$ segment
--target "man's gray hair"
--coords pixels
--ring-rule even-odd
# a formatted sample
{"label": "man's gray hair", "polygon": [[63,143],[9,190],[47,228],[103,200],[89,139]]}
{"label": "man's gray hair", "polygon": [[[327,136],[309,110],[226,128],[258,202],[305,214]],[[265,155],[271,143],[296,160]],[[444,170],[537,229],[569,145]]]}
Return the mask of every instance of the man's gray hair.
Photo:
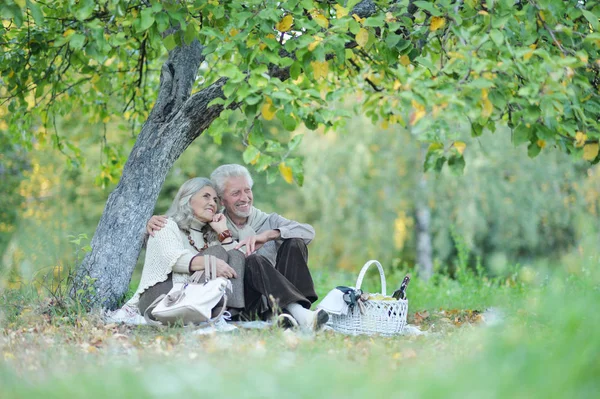
{"label": "man's gray hair", "polygon": [[248,170],[244,166],[237,164],[226,164],[220,166],[213,171],[210,177],[213,183],[219,197],[221,197],[224,191],[225,187],[225,182],[227,178],[234,177],[238,177],[242,176],[246,178],[249,185],[251,189],[253,185],[253,180]]}
{"label": "man's gray hair", "polygon": [[214,187],[212,183],[208,178],[201,177],[197,177],[189,180],[182,184],[175,197],[169,209],[166,214],[171,219],[176,222],[180,229],[184,231],[189,231],[192,221],[196,218],[190,203],[191,198],[202,189],[207,186]]}

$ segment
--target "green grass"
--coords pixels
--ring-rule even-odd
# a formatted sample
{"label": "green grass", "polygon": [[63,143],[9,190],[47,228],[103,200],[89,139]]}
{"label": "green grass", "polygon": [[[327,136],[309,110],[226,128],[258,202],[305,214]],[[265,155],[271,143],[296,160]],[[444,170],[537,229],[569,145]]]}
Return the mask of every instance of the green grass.
{"label": "green grass", "polygon": [[[503,279],[488,279],[466,271],[454,280],[440,274],[429,284],[414,278],[410,288],[410,320],[431,331],[426,337],[347,337],[327,331],[314,336],[290,333],[279,330],[247,330],[211,336],[195,336],[185,329],[154,329],[149,327],[105,326],[92,315],[76,317],[56,316],[47,321],[34,310],[22,312],[10,321],[5,318],[0,336],[0,398],[67,397],[182,397],[190,394],[198,397],[285,398],[446,397],[596,397],[600,389],[600,315],[596,308],[600,301],[600,282],[597,259],[550,272],[523,270]],[[319,294],[338,284],[353,284],[352,276],[316,273]],[[482,311],[492,305],[504,315],[501,323],[493,326],[475,322],[470,311]],[[378,289],[378,279],[370,275],[364,286]],[[423,318],[415,317],[415,311],[430,315]],[[402,276],[389,275],[390,284]]]}

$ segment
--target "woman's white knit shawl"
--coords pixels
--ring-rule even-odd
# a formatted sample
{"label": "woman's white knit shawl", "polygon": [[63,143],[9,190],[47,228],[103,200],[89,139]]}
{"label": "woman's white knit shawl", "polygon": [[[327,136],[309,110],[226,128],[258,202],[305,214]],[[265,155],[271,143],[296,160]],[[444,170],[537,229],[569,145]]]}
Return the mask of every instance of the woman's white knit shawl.
{"label": "woman's white knit shawl", "polygon": [[[150,237],[148,241],[144,265],[141,278],[140,283],[134,295],[127,303],[128,306],[137,307],[140,295],[147,289],[160,282],[167,280],[168,274],[172,272],[173,267],[177,261],[182,255],[190,253],[195,255],[197,252],[189,243],[186,233],[180,230],[177,224],[173,220],[168,219],[165,227],[155,233],[155,237]],[[202,248],[204,245],[204,240],[201,233],[192,229],[190,232],[197,248]],[[173,272],[173,283],[184,283],[188,281],[190,275],[187,273],[177,273]],[[199,229],[204,225],[194,220],[193,227]]]}

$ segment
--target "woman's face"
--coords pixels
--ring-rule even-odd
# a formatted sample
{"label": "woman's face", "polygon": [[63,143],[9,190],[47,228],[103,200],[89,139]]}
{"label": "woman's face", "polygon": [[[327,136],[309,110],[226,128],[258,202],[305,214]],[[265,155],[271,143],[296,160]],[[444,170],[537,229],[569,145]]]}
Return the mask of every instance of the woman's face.
{"label": "woman's face", "polygon": [[203,222],[211,222],[213,219],[213,217],[217,211],[217,196],[216,192],[213,188],[209,186],[205,186],[190,199],[190,204],[194,213],[195,217],[199,220]]}

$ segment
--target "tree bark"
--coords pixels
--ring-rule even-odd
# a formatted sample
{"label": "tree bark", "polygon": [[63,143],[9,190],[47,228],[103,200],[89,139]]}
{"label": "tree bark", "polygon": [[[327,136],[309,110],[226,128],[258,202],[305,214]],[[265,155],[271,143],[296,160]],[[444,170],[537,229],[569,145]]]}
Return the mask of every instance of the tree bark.
{"label": "tree bark", "polygon": [[201,45],[196,41],[190,45],[172,49],[161,71],[160,87],[157,101],[141,131],[124,167],[121,180],[109,197],[91,243],[92,250],[85,258],[74,279],[72,294],[89,306],[99,305],[111,309],[115,308],[127,291],[133,270],[143,244],[145,226],[152,213],[161,188],[168,172],[174,163],[184,151],[220,114],[222,106],[206,107],[213,100],[222,96],[222,87],[226,80],[221,79],[190,97],[196,74],[203,59]]}
{"label": "tree bark", "polygon": [[[424,173],[421,173],[417,185],[417,198],[415,199],[416,207],[416,235],[417,257],[418,273],[421,278],[426,281],[430,279],[433,274],[432,244],[430,228],[431,212],[428,202],[427,183]],[[423,148],[418,164],[423,165]]]}

